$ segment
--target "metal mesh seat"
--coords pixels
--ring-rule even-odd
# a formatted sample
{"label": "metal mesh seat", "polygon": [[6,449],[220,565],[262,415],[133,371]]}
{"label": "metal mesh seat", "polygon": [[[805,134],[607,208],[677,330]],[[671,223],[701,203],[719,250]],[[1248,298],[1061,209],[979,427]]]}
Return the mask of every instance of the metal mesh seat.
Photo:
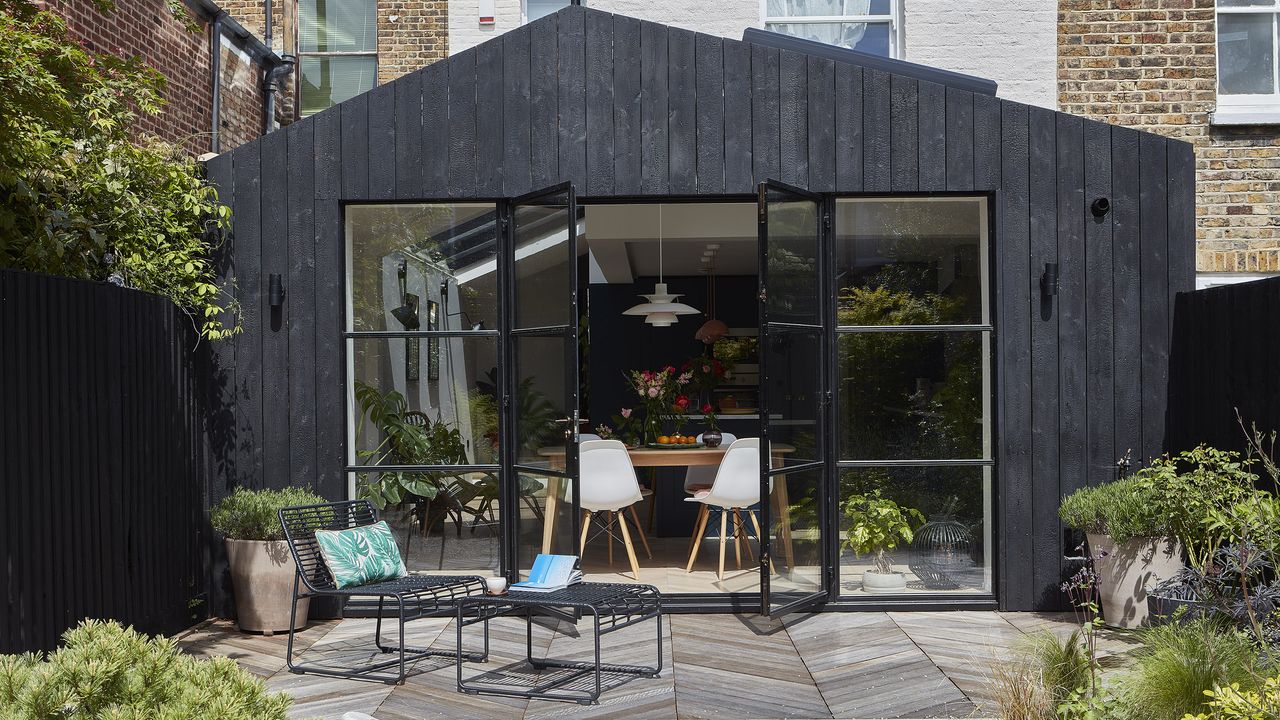
{"label": "metal mesh seat", "polygon": [[[278,513],[289,548],[297,566],[295,577],[287,652],[287,662],[291,672],[319,674],[338,677],[375,679],[391,683],[403,683],[407,662],[430,656],[456,656],[462,648],[445,651],[406,647],[404,639],[405,623],[418,618],[452,614],[459,599],[485,592],[485,580],[479,576],[429,576],[411,575],[399,579],[342,588],[338,588],[314,538],[317,530],[341,530],[370,525],[378,521],[377,512],[368,499],[282,508]],[[384,653],[399,653],[396,659],[346,670],[295,663],[293,654],[294,628],[298,600],[320,596],[351,597],[376,597],[379,601],[374,644]],[[388,599],[395,603],[399,628],[399,645],[384,645],[381,630],[383,610]],[[390,676],[378,672],[397,665],[398,673]],[[468,657],[487,657],[488,636],[485,632],[485,651]]]}

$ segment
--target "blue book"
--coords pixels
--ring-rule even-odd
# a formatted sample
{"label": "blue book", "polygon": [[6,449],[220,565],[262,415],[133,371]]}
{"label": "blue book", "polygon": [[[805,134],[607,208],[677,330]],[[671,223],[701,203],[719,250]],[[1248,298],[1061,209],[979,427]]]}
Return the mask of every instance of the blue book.
{"label": "blue book", "polygon": [[558,590],[582,581],[582,572],[576,568],[579,559],[575,556],[539,554],[536,558],[530,571],[528,580],[511,585],[511,589],[520,591],[547,592]]}

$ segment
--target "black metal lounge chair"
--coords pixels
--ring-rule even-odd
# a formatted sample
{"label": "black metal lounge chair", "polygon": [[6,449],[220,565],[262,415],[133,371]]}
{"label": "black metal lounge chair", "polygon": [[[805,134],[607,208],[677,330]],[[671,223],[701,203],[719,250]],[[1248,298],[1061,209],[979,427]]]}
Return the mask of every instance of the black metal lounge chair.
{"label": "black metal lounge chair", "polygon": [[[298,571],[295,576],[287,650],[287,665],[292,672],[377,680],[393,684],[402,684],[406,676],[406,663],[430,656],[455,657],[462,650],[436,650],[406,647],[404,636],[405,623],[419,618],[454,615],[458,599],[485,592],[485,580],[479,576],[428,576],[410,575],[399,579],[339,589],[325,563],[315,539],[316,530],[339,530],[374,524],[378,519],[376,509],[366,499],[325,504],[282,508],[278,514]],[[342,598],[378,597],[378,611],[374,642],[382,653],[398,653],[397,659],[373,663],[349,670],[294,663],[293,647],[295,633],[293,629],[299,599],[333,595]],[[384,645],[381,630],[384,605],[389,598],[395,602],[399,624],[399,645]],[[484,652],[467,655],[468,659],[484,659],[488,652],[488,639],[486,631]],[[398,675],[385,675],[378,672],[398,665]]]}

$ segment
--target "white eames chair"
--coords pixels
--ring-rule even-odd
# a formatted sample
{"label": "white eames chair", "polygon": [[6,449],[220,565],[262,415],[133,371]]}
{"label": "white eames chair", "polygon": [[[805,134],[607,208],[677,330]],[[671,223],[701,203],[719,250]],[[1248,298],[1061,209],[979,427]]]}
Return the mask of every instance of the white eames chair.
{"label": "white eames chair", "polygon": [[748,557],[752,558],[749,535],[743,523],[742,514],[744,510],[754,526],[756,537],[760,537],[760,526],[752,508],[760,502],[760,438],[744,438],[733,442],[722,459],[710,489],[690,497],[685,501],[702,503],[695,527],[694,541],[686,571],[691,572],[699,551],[712,511],[720,511],[720,538],[718,578],[723,579],[726,542],[730,539],[726,528],[731,512],[734,526],[732,539],[735,543],[735,555],[738,567],[741,568],[742,545],[746,546]]}
{"label": "white eames chair", "polygon": [[597,534],[604,533],[608,542],[608,556],[611,565],[613,558],[613,530],[616,520],[635,579],[639,581],[639,567],[624,511],[628,510],[645,549],[646,555],[651,558],[651,552],[635,511],[635,504],[641,501],[643,496],[629,455],[624,444],[616,440],[590,440],[581,443],[579,452],[580,484],[580,504],[583,513],[580,543],[580,556],[584,552],[593,523],[601,527]]}
{"label": "white eames chair", "polygon": [[[718,468],[716,465],[701,465],[687,467],[684,485],[685,492],[691,495],[703,490],[709,489],[714,482]],[[738,439],[731,433],[722,433],[722,445],[729,447]],[[696,437],[699,443],[703,443],[703,437],[701,433]]]}

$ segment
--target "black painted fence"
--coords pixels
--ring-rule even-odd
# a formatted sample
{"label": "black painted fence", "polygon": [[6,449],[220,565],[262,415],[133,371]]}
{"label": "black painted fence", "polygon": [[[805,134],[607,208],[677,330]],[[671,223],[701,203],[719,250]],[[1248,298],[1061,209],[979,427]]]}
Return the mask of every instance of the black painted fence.
{"label": "black painted fence", "polygon": [[0,603],[0,652],[53,649],[63,631],[85,617],[116,618],[148,633],[174,633],[205,617],[206,578],[202,548],[205,536],[203,462],[197,387],[192,361],[196,337],[188,318],[164,298],[113,286],[0,269],[0,488],[0,576],[4,583]]}
{"label": "black painted fence", "polygon": [[1203,443],[1226,449],[1244,450],[1247,442],[1237,419],[1237,409],[1247,424],[1256,424],[1261,431],[1280,430],[1280,333],[1275,332],[1280,312],[1280,277],[1180,294],[1176,303],[1170,374],[1168,449],[1177,451]]}

